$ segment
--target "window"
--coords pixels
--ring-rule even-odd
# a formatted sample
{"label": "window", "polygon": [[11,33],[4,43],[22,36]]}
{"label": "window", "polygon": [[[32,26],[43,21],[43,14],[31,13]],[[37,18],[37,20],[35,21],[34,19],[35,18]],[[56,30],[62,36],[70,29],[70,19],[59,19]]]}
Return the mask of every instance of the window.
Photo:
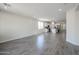
{"label": "window", "polygon": [[43,29],[44,27],[44,26],[43,22],[39,21],[38,22],[38,29]]}

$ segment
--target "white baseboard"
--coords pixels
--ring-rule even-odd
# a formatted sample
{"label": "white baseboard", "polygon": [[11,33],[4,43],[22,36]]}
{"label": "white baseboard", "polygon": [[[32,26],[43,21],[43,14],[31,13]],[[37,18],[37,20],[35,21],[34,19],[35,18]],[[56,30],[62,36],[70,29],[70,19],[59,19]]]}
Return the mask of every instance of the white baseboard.
{"label": "white baseboard", "polygon": [[27,37],[39,34],[45,31],[42,30],[41,32],[39,31],[35,33],[33,33],[26,35],[19,37],[17,37],[10,39],[2,41],[0,41],[0,43],[2,43],[14,40],[19,39],[26,37]]}

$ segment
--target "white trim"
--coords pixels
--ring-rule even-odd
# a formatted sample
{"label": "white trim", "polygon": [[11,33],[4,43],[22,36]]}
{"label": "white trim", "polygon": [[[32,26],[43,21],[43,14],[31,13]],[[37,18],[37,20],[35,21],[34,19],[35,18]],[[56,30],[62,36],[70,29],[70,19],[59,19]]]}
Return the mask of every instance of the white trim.
{"label": "white trim", "polygon": [[39,32],[29,34],[21,37],[17,37],[10,39],[4,41],[0,41],[0,43],[2,43],[14,40],[19,39],[26,37],[33,36],[31,35],[36,35],[44,32],[44,29],[40,30],[37,31]]}

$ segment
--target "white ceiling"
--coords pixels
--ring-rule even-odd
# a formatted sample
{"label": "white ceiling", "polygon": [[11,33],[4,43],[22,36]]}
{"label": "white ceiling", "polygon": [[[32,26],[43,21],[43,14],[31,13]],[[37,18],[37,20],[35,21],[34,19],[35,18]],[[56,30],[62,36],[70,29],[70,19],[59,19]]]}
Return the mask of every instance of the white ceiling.
{"label": "white ceiling", "polygon": [[[0,8],[5,9],[7,11],[9,11],[17,14],[21,14],[21,15],[33,17],[39,19],[43,19],[48,21],[52,20],[57,21],[65,20],[66,18],[66,13],[67,9],[68,9],[74,6],[76,4],[72,4],[60,3],[9,3],[10,6],[7,8],[2,7],[3,5],[4,4],[0,4]],[[59,10],[60,10],[60,11],[59,12]]]}

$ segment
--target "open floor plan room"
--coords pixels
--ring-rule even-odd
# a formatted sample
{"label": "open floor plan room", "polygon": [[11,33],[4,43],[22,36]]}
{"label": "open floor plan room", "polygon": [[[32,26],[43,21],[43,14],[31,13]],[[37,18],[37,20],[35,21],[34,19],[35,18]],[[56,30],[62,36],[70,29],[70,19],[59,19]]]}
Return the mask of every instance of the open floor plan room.
{"label": "open floor plan room", "polygon": [[79,23],[79,4],[77,3],[0,3],[0,55],[78,55],[79,53],[79,31],[78,33],[79,27],[78,28]]}

